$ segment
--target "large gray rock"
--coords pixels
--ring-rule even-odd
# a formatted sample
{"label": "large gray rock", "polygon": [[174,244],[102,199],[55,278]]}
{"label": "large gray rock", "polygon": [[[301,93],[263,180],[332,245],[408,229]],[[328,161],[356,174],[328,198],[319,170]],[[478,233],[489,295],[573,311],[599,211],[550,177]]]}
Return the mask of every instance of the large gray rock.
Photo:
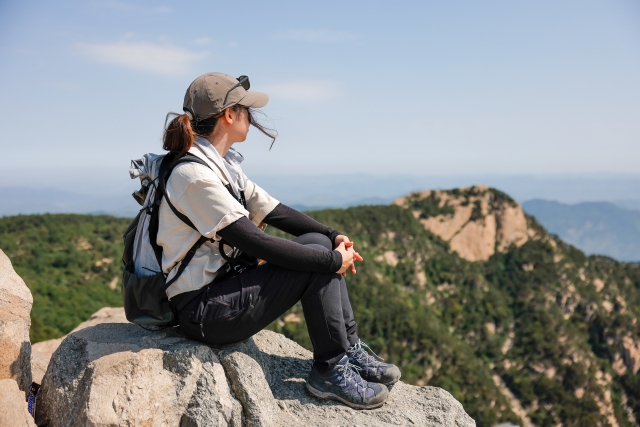
{"label": "large gray rock", "polygon": [[[50,360],[53,354],[61,344],[66,335],[64,337],[39,342],[31,345],[31,369],[33,382],[41,384],[44,375],[48,366]],[[88,320],[79,324],[71,333],[99,324],[106,323],[129,323],[126,317],[123,307],[103,307],[92,315]]]}
{"label": "large gray rock", "polygon": [[104,323],[68,335],[52,356],[39,393],[36,420],[37,424],[53,427],[96,426],[145,426],[149,427],[172,426],[190,427],[219,426],[241,426],[242,406],[233,395],[222,366],[210,347],[181,337],[172,329],[161,332],[149,332],[133,324]]}
{"label": "large gray rock", "polygon": [[19,389],[17,383],[11,379],[4,379],[0,381],[0,427],[35,427],[33,417],[29,414],[24,392]]}
{"label": "large gray rock", "polygon": [[224,348],[218,352],[219,357],[231,382],[235,394],[243,404],[245,417],[245,424],[254,427],[264,427],[276,425],[281,418],[281,408],[277,406],[276,401],[272,392],[270,383],[267,378],[271,379],[271,370],[252,339],[238,344]]}
{"label": "large gray rock", "polygon": [[176,426],[185,427],[226,425],[245,426],[396,426],[401,425],[463,427],[475,426],[475,422],[466,414],[460,403],[444,390],[432,387],[413,387],[400,382],[394,387],[386,404],[380,408],[368,411],[353,410],[337,402],[316,400],[306,392],[304,382],[311,365],[311,353],[283,336],[269,331],[262,331],[251,339],[235,345],[213,349],[201,343],[184,339],[174,330],[147,332],[134,325],[120,324],[101,324],[69,335],[53,355],[39,394],[37,425],[62,426]]}
{"label": "large gray rock", "polygon": [[29,336],[30,322],[30,313],[33,302],[31,292],[14,270],[8,257],[0,249],[0,379],[14,379],[22,391],[26,392],[31,384],[31,348]]}

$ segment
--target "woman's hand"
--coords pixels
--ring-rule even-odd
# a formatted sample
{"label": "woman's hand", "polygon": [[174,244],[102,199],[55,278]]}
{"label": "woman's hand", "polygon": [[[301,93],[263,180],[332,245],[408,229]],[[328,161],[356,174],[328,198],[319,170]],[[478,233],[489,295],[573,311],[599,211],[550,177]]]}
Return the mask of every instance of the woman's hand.
{"label": "woman's hand", "polygon": [[[341,253],[342,257],[342,264],[341,268],[336,272],[346,277],[346,272],[349,267],[351,270],[352,274],[356,274],[356,270],[354,260],[363,261],[363,259],[358,253],[353,250],[353,242],[347,242],[341,241],[335,250]],[[337,236],[340,237],[347,237],[345,236]],[[336,242],[338,239],[336,237]]]}
{"label": "woman's hand", "polygon": [[336,236],[334,244],[336,247],[341,243],[349,243],[351,242],[349,238],[345,235],[339,235],[337,236]]}
{"label": "woman's hand", "polygon": [[342,264],[341,268],[336,272],[339,274],[346,275],[346,270],[353,265],[354,256],[354,252],[352,248],[346,248],[344,242],[342,242],[336,247],[335,251],[339,252],[342,256]]}

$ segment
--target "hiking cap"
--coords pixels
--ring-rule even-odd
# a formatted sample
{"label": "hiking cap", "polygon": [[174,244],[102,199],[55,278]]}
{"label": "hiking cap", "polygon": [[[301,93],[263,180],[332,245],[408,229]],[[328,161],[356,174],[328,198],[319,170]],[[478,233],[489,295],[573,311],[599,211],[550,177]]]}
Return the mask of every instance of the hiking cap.
{"label": "hiking cap", "polygon": [[239,105],[247,107],[261,108],[267,104],[269,99],[268,95],[260,92],[248,91],[249,85],[248,77],[242,76],[238,79],[227,74],[216,72],[211,72],[203,75],[197,78],[191,83],[186,92],[183,105],[183,111],[190,113],[197,120],[203,120],[216,115],[228,108],[234,105]]}

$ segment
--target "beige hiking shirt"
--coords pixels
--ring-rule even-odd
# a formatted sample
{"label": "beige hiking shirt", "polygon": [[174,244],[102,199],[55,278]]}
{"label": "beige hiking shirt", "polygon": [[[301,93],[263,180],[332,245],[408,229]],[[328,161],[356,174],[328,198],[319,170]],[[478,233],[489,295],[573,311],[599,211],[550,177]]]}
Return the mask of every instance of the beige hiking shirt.
{"label": "beige hiking shirt", "polygon": [[226,262],[219,253],[217,231],[233,223],[243,216],[248,217],[255,225],[264,227],[261,221],[280,203],[265,191],[251,181],[242,172],[242,178],[246,181],[244,191],[248,209],[244,208],[228,191],[225,187],[233,178],[225,167],[220,165],[220,158],[212,158],[216,155],[208,149],[213,147],[203,147],[200,139],[200,145],[195,143],[189,151],[209,164],[213,171],[200,164],[192,163],[179,164],[173,171],[166,186],[166,193],[177,210],[187,216],[199,231],[197,232],[181,221],[171,210],[166,201],[162,200],[159,213],[159,226],[157,242],[163,248],[162,265],[163,272],[168,273],[167,281],[171,279],[178,269],[179,263],[201,235],[214,239],[216,242],[206,242],[196,252],[194,257],[180,277],[167,290],[167,296],[171,298],[178,294],[199,289],[214,280],[217,270]]}

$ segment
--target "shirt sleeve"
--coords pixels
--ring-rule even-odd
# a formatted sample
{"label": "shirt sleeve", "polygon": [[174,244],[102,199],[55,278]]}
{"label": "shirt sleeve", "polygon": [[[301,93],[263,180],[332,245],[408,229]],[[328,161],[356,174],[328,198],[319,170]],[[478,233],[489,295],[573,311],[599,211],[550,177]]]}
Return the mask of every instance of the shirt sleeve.
{"label": "shirt sleeve", "polygon": [[280,203],[263,220],[265,223],[285,232],[293,235],[297,237],[303,234],[310,233],[319,233],[327,236],[335,247],[335,238],[342,233],[317,221],[310,217],[294,209]]}
{"label": "shirt sleeve", "polygon": [[263,222],[264,218],[279,204],[279,201],[272,197],[263,189],[248,179],[247,179],[244,193],[247,205],[247,209],[249,212],[249,218],[254,224],[259,225]]}
{"label": "shirt sleeve", "polygon": [[335,273],[342,267],[342,255],[336,251],[321,250],[291,241],[267,235],[246,218],[240,219],[217,232],[227,243],[241,250],[245,253],[282,267],[294,270],[322,273]]}
{"label": "shirt sleeve", "polygon": [[219,179],[213,174],[206,174],[199,170],[200,166],[189,164],[178,166],[173,172],[167,184],[167,195],[176,209],[188,217],[200,233],[209,238],[215,238],[218,230],[222,229],[242,217],[248,217],[249,213],[228,191]]}

